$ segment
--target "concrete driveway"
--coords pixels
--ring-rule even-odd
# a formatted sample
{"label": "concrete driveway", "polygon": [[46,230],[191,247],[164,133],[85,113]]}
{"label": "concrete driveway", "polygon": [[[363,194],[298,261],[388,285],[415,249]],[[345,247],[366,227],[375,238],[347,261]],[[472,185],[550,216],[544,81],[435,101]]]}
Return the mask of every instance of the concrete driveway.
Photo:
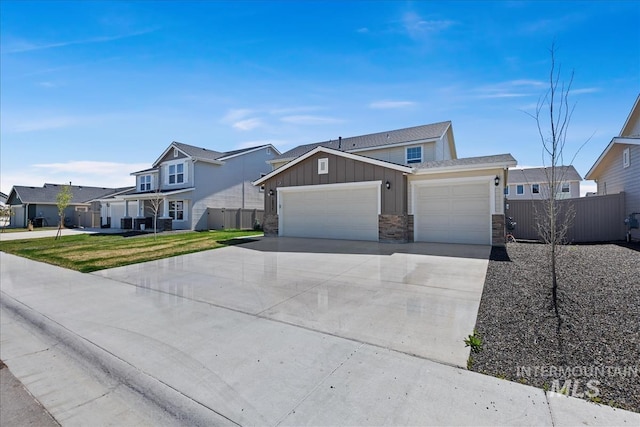
{"label": "concrete driveway", "polygon": [[415,243],[409,244],[385,244],[365,242],[287,238],[263,238],[252,242],[216,250],[102,271],[95,274],[175,297],[183,297],[345,338],[402,352],[461,367],[466,366],[469,350],[462,341],[474,328],[491,248],[483,246]]}

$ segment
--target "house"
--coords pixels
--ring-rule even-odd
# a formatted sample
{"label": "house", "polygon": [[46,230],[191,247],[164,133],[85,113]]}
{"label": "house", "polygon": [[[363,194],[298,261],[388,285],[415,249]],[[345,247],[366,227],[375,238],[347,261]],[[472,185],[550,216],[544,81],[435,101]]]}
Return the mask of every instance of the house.
{"label": "house", "polygon": [[[597,195],[615,194],[624,192],[625,198],[625,207],[627,215],[638,213],[636,218],[640,219],[640,96],[639,94],[618,136],[612,139],[586,175],[586,179],[596,180],[597,186]],[[636,239],[640,238],[640,229],[631,229],[631,237]]]}
{"label": "house", "polygon": [[225,152],[220,152],[174,141],[164,150],[150,168],[132,173],[136,180],[135,189],[100,200],[103,226],[126,229],[138,229],[144,227],[152,227],[152,220],[156,213],[159,219],[158,229],[184,229],[199,230],[208,229],[208,208],[243,209],[262,209],[264,203],[262,190],[253,186],[251,182],[270,170],[267,162],[281,153],[271,144]]}
{"label": "house", "polygon": [[509,168],[517,164],[511,154],[468,158],[457,158],[451,121],[317,143],[297,147],[275,158],[270,163],[278,168],[253,183],[264,188],[264,235],[399,242],[414,241],[503,245],[505,236],[504,221],[504,186]]}
{"label": "house", "polygon": [[[58,226],[59,218],[56,197],[65,185],[46,183],[42,187],[24,186],[14,186],[10,192],[7,201],[12,210],[9,226],[14,227],[26,227],[30,221],[37,226]],[[99,210],[99,205],[95,200],[123,191],[123,189],[113,188],[70,185],[71,191],[73,196],[69,205],[65,210],[65,226],[80,225],[78,219],[78,213]]]}
{"label": "house", "polygon": [[6,205],[7,199],[8,201],[8,197],[5,193],[1,192],[0,193],[0,206],[2,206]]}
{"label": "house", "polygon": [[[507,198],[515,200],[522,200],[543,199],[548,198],[550,193],[549,184],[551,180],[551,167],[542,168],[510,169],[507,184],[505,188],[505,194]],[[574,167],[570,166],[560,166],[556,167],[556,180],[558,183],[558,187],[555,192],[555,198],[559,199],[576,198],[580,197],[580,183],[582,179]]]}

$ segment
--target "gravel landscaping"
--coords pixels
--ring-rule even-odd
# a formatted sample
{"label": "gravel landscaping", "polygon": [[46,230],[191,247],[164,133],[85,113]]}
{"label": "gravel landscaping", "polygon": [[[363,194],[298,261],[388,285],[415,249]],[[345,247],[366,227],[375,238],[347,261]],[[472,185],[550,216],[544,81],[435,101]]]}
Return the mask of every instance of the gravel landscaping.
{"label": "gravel landscaping", "polygon": [[472,353],[471,370],[487,374],[625,409],[640,412],[640,243],[563,246],[558,261],[558,287],[560,323],[555,315],[551,297],[551,282],[545,245],[534,243],[510,243],[506,249],[494,248],[490,260],[476,326],[477,332],[482,340],[482,351]]}

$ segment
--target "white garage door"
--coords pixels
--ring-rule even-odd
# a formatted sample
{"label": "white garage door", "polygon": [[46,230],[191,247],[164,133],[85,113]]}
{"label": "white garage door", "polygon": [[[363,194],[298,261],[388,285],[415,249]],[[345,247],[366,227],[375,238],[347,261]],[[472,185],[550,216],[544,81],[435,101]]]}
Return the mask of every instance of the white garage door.
{"label": "white garage door", "polygon": [[426,185],[415,185],[414,190],[414,237],[415,241],[450,243],[479,244],[491,244],[490,186],[488,182],[471,181],[445,185],[432,184]]}
{"label": "white garage door", "polygon": [[364,186],[352,186],[341,184],[314,186],[279,188],[279,232],[280,236],[359,240],[378,240],[378,222],[380,182]]}

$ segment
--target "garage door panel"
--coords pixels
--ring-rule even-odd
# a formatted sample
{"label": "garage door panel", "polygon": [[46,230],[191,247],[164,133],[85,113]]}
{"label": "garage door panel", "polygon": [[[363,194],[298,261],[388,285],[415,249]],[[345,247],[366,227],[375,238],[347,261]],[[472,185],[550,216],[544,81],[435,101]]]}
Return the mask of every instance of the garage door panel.
{"label": "garage door panel", "polygon": [[378,198],[380,189],[375,187],[365,188],[340,188],[312,189],[308,191],[286,191],[281,194],[281,214],[282,221],[280,234],[284,236],[299,237],[365,240],[378,240]]}
{"label": "garage door panel", "polygon": [[414,224],[416,241],[471,244],[490,244],[490,201],[489,182],[463,182],[452,184],[432,184],[414,187]]}

